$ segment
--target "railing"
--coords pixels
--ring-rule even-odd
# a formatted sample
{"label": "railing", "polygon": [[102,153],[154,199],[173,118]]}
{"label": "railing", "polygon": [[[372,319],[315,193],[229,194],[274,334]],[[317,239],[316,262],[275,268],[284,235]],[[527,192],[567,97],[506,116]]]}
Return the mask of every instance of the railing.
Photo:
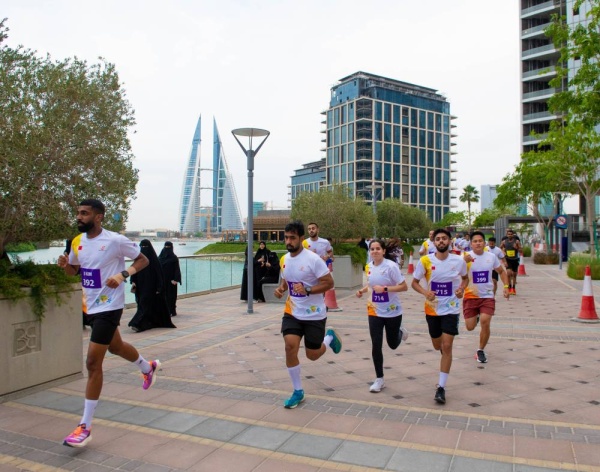
{"label": "railing", "polygon": [[529,71],[525,72],[524,71],[521,78],[526,79],[539,76],[550,75],[554,75],[556,74],[556,70],[555,66],[548,66],[550,67],[546,67]]}
{"label": "railing", "polygon": [[548,52],[553,52],[557,51],[556,46],[553,44],[550,44],[546,45],[529,49],[522,52],[522,58],[524,58],[543,53]]}
{"label": "railing", "polygon": [[535,33],[544,32],[550,25],[550,23],[547,23],[539,25],[529,28],[522,31],[522,37]]}
{"label": "railing", "polygon": [[521,18],[522,18],[530,14],[536,13],[544,11],[551,9],[560,5],[560,0],[552,0],[547,2],[543,3],[521,10]]}
{"label": "railing", "polygon": [[[227,253],[224,254],[185,256],[179,257],[180,266],[182,277],[182,284],[178,289],[178,295],[206,292],[233,287],[241,284],[245,257],[244,253]],[[135,295],[126,289],[126,303],[135,303]]]}
{"label": "railing", "polygon": [[523,100],[526,100],[538,97],[542,97],[555,94],[558,90],[555,88],[545,88],[547,89],[537,90],[539,91],[528,92],[523,94]]}

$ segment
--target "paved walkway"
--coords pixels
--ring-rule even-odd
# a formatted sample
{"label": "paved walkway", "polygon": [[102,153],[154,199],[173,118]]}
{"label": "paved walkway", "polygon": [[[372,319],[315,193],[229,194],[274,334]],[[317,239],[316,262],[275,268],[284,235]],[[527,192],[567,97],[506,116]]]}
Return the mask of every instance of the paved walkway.
{"label": "paved walkway", "polygon": [[[329,322],[342,333],[343,349],[338,356],[329,351],[317,363],[301,358],[306,403],[294,410],[283,409],[282,401],[292,390],[284,362],[283,342],[279,332],[282,304],[257,304],[253,315],[247,315],[236,290],[180,300],[175,329],[134,333],[123,327],[124,338],[138,347],[146,358],[160,358],[164,366],[154,387],[143,392],[138,370],[113,355],[105,361],[105,385],[93,428],[93,440],[85,450],[62,447],[61,439],[77,424],[83,407],[84,378],[0,404],[0,471],[32,470],[131,471],[330,471],[381,470],[408,471],[499,471],[528,472],[553,470],[600,471],[600,325],[572,322],[580,310],[582,282],[570,281],[558,268],[534,266],[526,261],[527,277],[521,278],[516,299],[499,301],[485,365],[474,362],[479,331],[468,333],[463,327],[455,342],[454,361],[447,388],[447,404],[441,407],[433,401],[440,357],[431,347],[422,310],[422,298],[412,290],[402,295],[405,312],[404,321],[412,336],[395,351],[384,348],[386,388],[379,394],[369,394],[369,385],[374,379],[364,300],[357,300],[350,291],[338,291],[337,296],[342,312],[330,313]],[[125,326],[133,312],[129,309],[124,316]]]}

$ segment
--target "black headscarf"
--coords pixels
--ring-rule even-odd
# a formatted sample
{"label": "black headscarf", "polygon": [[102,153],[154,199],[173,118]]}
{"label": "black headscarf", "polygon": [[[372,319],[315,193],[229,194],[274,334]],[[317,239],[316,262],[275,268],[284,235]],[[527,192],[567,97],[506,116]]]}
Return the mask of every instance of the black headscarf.
{"label": "black headscarf", "polygon": [[[268,258],[270,252],[268,248],[266,246],[266,242],[264,241],[260,241],[259,245],[259,249],[257,251],[255,256],[254,257],[254,262],[258,262],[261,257],[263,258],[263,262],[266,262]],[[260,248],[260,244],[264,244],[266,248],[262,249]]]}
{"label": "black headscarf", "polygon": [[173,245],[171,241],[166,241],[158,259],[162,268],[165,279],[168,283],[173,280],[181,283],[181,274],[179,262],[178,257],[174,254]]}

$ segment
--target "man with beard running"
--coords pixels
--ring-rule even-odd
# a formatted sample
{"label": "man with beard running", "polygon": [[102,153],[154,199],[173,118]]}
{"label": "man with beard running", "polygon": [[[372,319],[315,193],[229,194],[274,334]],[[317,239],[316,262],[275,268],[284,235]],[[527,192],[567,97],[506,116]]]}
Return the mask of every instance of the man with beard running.
{"label": "man with beard running", "polygon": [[515,234],[513,230],[509,228],[506,232],[506,237],[501,241],[500,249],[504,251],[506,261],[509,285],[509,293],[512,295],[516,295],[516,284],[520,259],[519,258],[519,254],[522,249],[522,246],[519,238]]}
{"label": "man with beard running", "polygon": [[[148,264],[148,259],[141,253],[138,245],[121,235],[102,228],[105,211],[105,205],[97,199],[86,199],[81,202],[77,211],[77,225],[82,234],[73,239],[70,254],[58,256],[58,264],[69,275],[81,274],[84,314],[92,329],[87,354],[86,365],[88,373],[83,416],[77,428],[65,438],[63,444],[72,447],[82,447],[91,441],[91,424],[103,385],[103,361],[107,351],[134,363],[143,374],[143,389],[148,390],[156,380],[156,372],[160,366],[160,361],[146,361],[133,346],[123,341],[118,328],[124,307],[125,295],[123,282],[130,276],[144,269]],[[132,266],[125,270],[125,257],[133,260]]]}
{"label": "man with beard running", "polygon": [[298,356],[301,341],[304,336],[304,341],[306,357],[313,361],[319,359],[329,347],[336,355],[341,351],[342,342],[333,328],[326,329],[326,321],[327,317],[323,294],[334,286],[333,279],[323,259],[303,246],[304,226],[299,220],[286,225],[284,232],[286,247],[289,252],[281,258],[281,282],[273,294],[278,298],[282,298],[285,291],[290,290],[286,300],[281,330],[285,342],[286,364],[294,389],[291,397],[284,401],[284,407],[289,409],[297,407],[304,399],[304,391],[302,387],[300,362]]}
{"label": "man with beard running", "polygon": [[[429,332],[434,349],[441,352],[440,369],[438,385],[434,399],[438,403],[442,404],[446,403],[445,390],[452,362],[452,349],[454,336],[458,335],[458,329],[460,313],[460,301],[468,284],[467,266],[462,257],[448,252],[451,244],[451,235],[447,230],[440,228],[434,231],[433,239],[436,249],[435,253],[422,256],[415,269],[411,287],[425,297],[425,311]],[[420,282],[422,278],[426,278],[427,288],[421,287]]]}

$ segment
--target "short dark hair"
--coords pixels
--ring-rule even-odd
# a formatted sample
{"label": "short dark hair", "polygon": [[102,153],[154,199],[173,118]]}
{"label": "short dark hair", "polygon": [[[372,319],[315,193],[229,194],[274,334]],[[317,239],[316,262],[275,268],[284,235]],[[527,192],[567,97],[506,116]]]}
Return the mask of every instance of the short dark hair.
{"label": "short dark hair", "polygon": [[304,228],[304,224],[300,220],[296,220],[287,224],[284,229],[284,232],[288,232],[295,233],[300,237],[304,236],[305,232]]}
{"label": "short dark hair", "polygon": [[313,222],[309,222],[308,226],[313,225],[317,227],[318,229],[319,227],[319,225],[317,223]]}
{"label": "short dark hair", "polygon": [[106,210],[105,211],[105,206],[100,200],[94,199],[85,199],[80,202],[79,206],[89,206],[98,213],[104,215]]}
{"label": "short dark hair", "polygon": [[450,239],[452,238],[451,233],[447,230],[444,228],[438,228],[434,230],[433,238],[435,239],[438,234],[444,234]]}
{"label": "short dark hair", "polygon": [[496,238],[495,237],[491,237],[487,239],[489,240],[488,241],[492,242],[496,242]]}
{"label": "short dark hair", "polygon": [[470,239],[472,240],[474,236],[481,236],[485,243],[485,236],[483,232],[479,231],[473,231],[470,235]]}

